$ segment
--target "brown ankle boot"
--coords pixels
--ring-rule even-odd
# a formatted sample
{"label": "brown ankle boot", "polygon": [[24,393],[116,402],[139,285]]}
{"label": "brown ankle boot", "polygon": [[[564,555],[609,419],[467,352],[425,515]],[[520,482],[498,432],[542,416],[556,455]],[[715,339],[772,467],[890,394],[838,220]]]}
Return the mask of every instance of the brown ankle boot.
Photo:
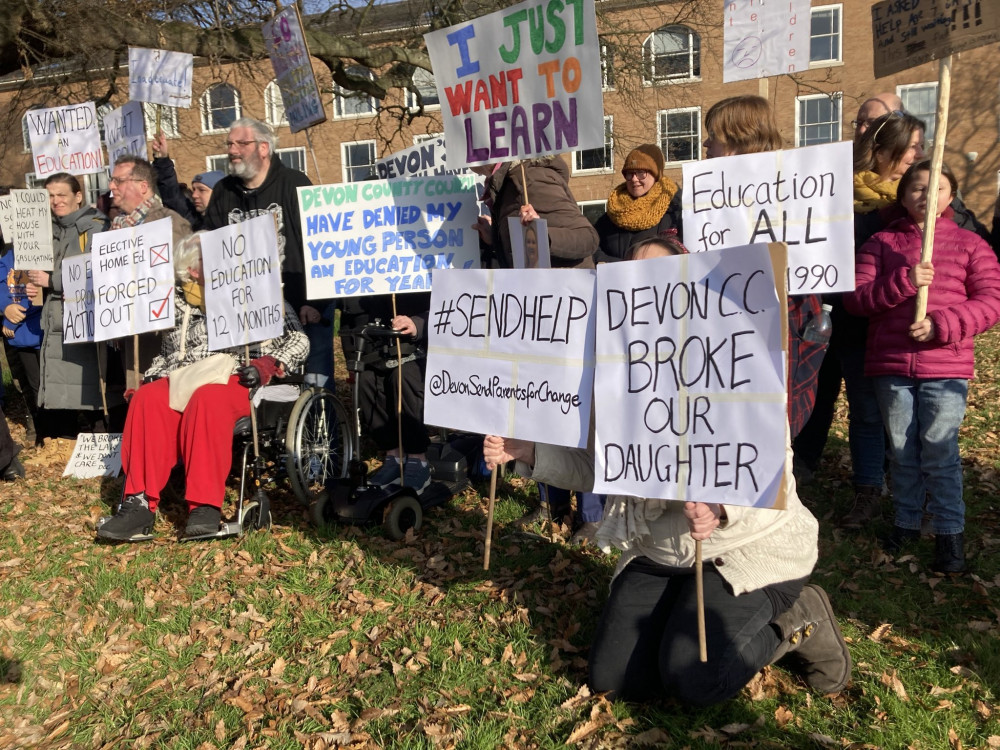
{"label": "brown ankle boot", "polygon": [[841,633],[828,598],[824,590],[817,585],[809,584],[804,587],[798,600],[774,622],[783,639],[772,658],[772,663],[786,656],[810,687],[824,694],[840,692],[849,682],[852,664],[850,653]]}

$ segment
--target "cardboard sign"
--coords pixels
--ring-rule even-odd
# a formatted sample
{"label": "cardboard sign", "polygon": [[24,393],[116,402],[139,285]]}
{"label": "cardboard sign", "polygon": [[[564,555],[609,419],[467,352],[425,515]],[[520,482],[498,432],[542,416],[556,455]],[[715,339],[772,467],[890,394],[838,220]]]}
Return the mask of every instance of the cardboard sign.
{"label": "cardboard sign", "polygon": [[75,175],[91,174],[102,171],[105,167],[96,110],[93,101],[80,104],[28,111],[25,116],[32,153],[33,167],[37,178],[43,178],[55,173],[64,172]]}
{"label": "cardboard sign", "polygon": [[445,268],[473,268],[479,265],[479,235],[473,227],[477,219],[478,201],[472,176],[445,176],[386,181],[371,181],[298,188],[298,200],[304,239],[308,299],[422,291],[430,290],[434,270]]}
{"label": "cardboard sign", "polygon": [[561,0],[525,1],[503,10],[424,35],[435,76],[452,167],[526,158],[605,146],[601,81],[600,47],[596,28],[594,0],[579,0],[567,4]]}
{"label": "cardboard sign", "polygon": [[105,143],[109,159],[109,164],[114,165],[119,157],[124,154],[135,155],[144,160],[148,160],[144,115],[141,103],[132,100],[121,107],[110,112],[104,116]]}
{"label": "cardboard sign", "polygon": [[758,0],[726,0],[724,6],[724,26],[723,82],[730,82],[793,73],[809,69],[810,56],[811,18],[809,0],[789,0],[776,3],[762,2]]}
{"label": "cardboard sign", "polygon": [[229,225],[202,235],[202,253],[205,278],[205,295],[208,324],[209,350],[214,351],[279,337],[284,333],[284,313],[277,236],[273,217],[267,215],[254,218],[238,224]]}
{"label": "cardboard sign", "polygon": [[854,290],[854,233],[852,155],[852,142],[838,142],[789,150],[724,157],[684,164],[682,200],[685,244],[691,252],[733,247],[764,242],[782,242],[789,245],[788,294],[796,295]]}
{"label": "cardboard sign", "polygon": [[156,49],[129,47],[129,100],[137,102],[146,102],[168,106],[188,108],[191,106],[191,87],[193,67],[193,58],[192,54]]}
{"label": "cardboard sign", "polygon": [[101,341],[174,327],[174,271],[172,261],[172,220],[168,217],[153,222],[95,234],[92,242],[93,284],[95,298],[96,340]]}
{"label": "cardboard sign", "polygon": [[121,447],[122,433],[80,433],[77,438],[73,453],[63,473],[63,477],[70,476],[83,479],[118,476],[122,470]]}
{"label": "cardboard sign", "polygon": [[875,77],[880,78],[958,52],[1000,41],[1000,0],[910,0],[903,2],[896,0],[885,0],[872,6],[872,19]]}
{"label": "cardboard sign", "polygon": [[587,445],[591,407],[594,359],[594,271],[578,269],[549,270],[452,270],[439,273],[432,293],[425,391],[425,423],[463,430],[579,447]]}
{"label": "cardboard sign", "polygon": [[64,259],[62,263],[63,309],[63,340],[65,344],[89,342],[95,341],[94,323],[95,313],[92,267],[93,256],[89,254],[77,254]]}
{"label": "cardboard sign", "polygon": [[776,293],[771,256],[765,244],[712,252],[600,265],[597,274],[597,369],[594,392],[608,396],[595,399],[596,427],[595,492],[656,498],[770,507],[778,500],[785,462],[786,407],[783,320],[786,316],[786,301]]}
{"label": "cardboard sign", "polygon": [[551,268],[551,264],[547,228],[547,221],[543,219],[537,219],[528,224],[522,224],[518,217],[507,217],[513,264],[514,268],[521,269]]}
{"label": "cardboard sign", "polygon": [[17,189],[11,191],[11,221],[10,234],[4,233],[5,239],[13,244],[15,267],[21,270],[37,270],[52,271],[54,266],[52,223],[48,192],[44,189],[35,189],[23,190]]}
{"label": "cardboard sign", "polygon": [[271,60],[289,124],[293,133],[327,120],[318,85],[313,71],[297,5],[292,4],[279,11],[272,20],[263,24],[262,31],[265,46]]}

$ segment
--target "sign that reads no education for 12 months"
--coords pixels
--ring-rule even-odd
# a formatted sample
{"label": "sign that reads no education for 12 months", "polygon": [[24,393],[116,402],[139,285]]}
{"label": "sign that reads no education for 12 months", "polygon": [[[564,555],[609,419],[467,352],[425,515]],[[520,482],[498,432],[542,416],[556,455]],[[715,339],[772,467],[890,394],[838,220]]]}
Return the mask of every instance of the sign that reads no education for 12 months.
{"label": "sign that reads no education for 12 months", "polygon": [[93,283],[95,298],[96,340],[101,341],[174,327],[174,271],[172,261],[172,222],[169,217],[149,223],[95,234],[92,241]]}
{"label": "sign that reads no education for 12 months", "polygon": [[776,502],[785,464],[786,405],[782,323],[786,302],[776,294],[771,257],[765,244],[719,251],[602,265],[597,273],[597,373],[595,377],[596,406],[596,459],[594,492],[656,498],[770,507]]}
{"label": "sign that reads no education for 12 months", "polygon": [[252,343],[281,336],[284,329],[284,311],[276,230],[273,215],[267,214],[237,224],[229,225],[202,235],[202,249],[205,280],[206,313],[208,320],[209,349],[213,351]]}
{"label": "sign that reads no education for 12 months", "polygon": [[372,181],[297,188],[304,239],[308,299],[319,299],[331,297],[426,291],[430,290],[433,272],[445,268],[470,268],[479,266],[479,236],[473,228],[477,218],[478,200],[471,174],[386,181]]}
{"label": "sign that reads no education for 12 months", "polygon": [[425,386],[425,423],[475,432],[580,447],[587,445],[593,382],[594,319],[593,314],[594,272],[589,270],[449,270],[436,275],[427,325],[429,340]]}
{"label": "sign that reads no education for 12 months", "polygon": [[523,159],[574,150],[603,147],[605,143],[600,55],[596,26],[594,0],[529,0],[494,13],[425,35],[439,93],[451,168],[514,159]]}

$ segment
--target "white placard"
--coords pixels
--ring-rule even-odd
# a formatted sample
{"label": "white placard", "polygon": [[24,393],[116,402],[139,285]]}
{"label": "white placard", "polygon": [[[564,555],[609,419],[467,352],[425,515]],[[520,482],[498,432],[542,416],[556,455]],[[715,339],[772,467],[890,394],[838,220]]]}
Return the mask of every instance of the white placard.
{"label": "white placard", "polygon": [[118,476],[122,470],[121,447],[122,433],[81,433],[77,436],[75,448],[62,476],[66,478],[70,476],[83,479]]}
{"label": "white placard", "polygon": [[789,245],[788,286],[790,295],[850,291],[854,290],[854,238],[852,142],[841,142],[789,150],[724,157],[684,164],[682,194],[684,238],[686,246],[693,252],[759,243],[783,242]]}
{"label": "white placard", "polygon": [[92,268],[93,255],[89,254],[78,254],[64,258],[62,265],[63,305],[63,340],[65,344],[93,342],[95,334],[94,327],[95,313]]}
{"label": "white placard", "polygon": [[5,196],[0,196],[0,232],[3,236],[3,243],[10,244],[13,231],[13,196],[9,194]]}
{"label": "white placard", "polygon": [[156,49],[129,47],[128,53],[129,63],[129,100],[136,102],[146,102],[170,106],[187,108],[191,107],[191,86],[193,67],[193,54]]}
{"label": "white placard", "polygon": [[103,170],[105,166],[95,105],[92,101],[80,104],[28,111],[25,117],[32,153],[33,166],[36,177],[40,179],[59,172],[80,175],[95,173]]}
{"label": "white placard", "polygon": [[425,423],[439,426],[578,447],[587,444],[591,408],[594,359],[594,271],[581,269],[509,270],[451,270],[438,273],[431,297],[431,310],[428,322],[429,343],[425,381]]}
{"label": "white placard", "polygon": [[280,10],[271,21],[264,23],[262,29],[263,40],[273,67],[291,132],[296,132],[327,120],[296,5],[292,4]]}
{"label": "white placard", "polygon": [[600,48],[596,27],[594,0],[579,0],[569,3],[558,0],[526,1],[476,19],[424,35],[435,76],[452,168],[605,146]]}
{"label": "white placard", "polygon": [[379,179],[393,179],[401,177],[430,176],[451,173],[467,173],[465,169],[450,170],[448,166],[444,138],[438,137],[399,151],[376,161],[375,167]]}
{"label": "white placard", "polygon": [[44,189],[11,190],[11,235],[4,235],[8,242],[12,242],[15,260],[15,267],[20,270],[35,270],[52,271],[54,266],[52,223],[48,191]]}
{"label": "white placard", "polygon": [[148,160],[144,115],[141,103],[136,101],[130,101],[121,107],[111,111],[104,116],[105,143],[109,159],[109,164],[114,165],[120,155],[127,154],[135,155],[144,160]]}
{"label": "white placard", "polygon": [[507,217],[513,264],[515,269],[547,269],[551,267],[547,228],[547,221],[543,219],[537,219],[527,224],[522,224],[518,217]]}
{"label": "white placard", "polygon": [[435,270],[446,268],[470,268],[479,266],[479,236],[474,227],[478,213],[478,200],[472,176],[454,175],[387,181],[371,181],[297,188],[303,238],[308,299],[429,291]]}
{"label": "white placard", "polygon": [[793,73],[810,69],[811,13],[809,0],[783,0],[777,3],[758,0],[724,0],[724,37],[723,82],[730,82]]}
{"label": "white placard", "polygon": [[202,234],[201,242],[205,282],[206,313],[208,321],[209,350],[214,351],[280,337],[285,329],[277,235],[273,216],[268,214]]}
{"label": "white placard", "polygon": [[595,492],[656,498],[770,507],[776,502],[785,462],[786,406],[782,324],[787,309],[775,290],[771,259],[766,244],[712,252],[600,265],[597,274],[597,370],[595,386],[596,432]]}
{"label": "white placard", "polygon": [[96,340],[101,341],[174,327],[174,272],[172,262],[172,220],[168,217],[153,222],[95,234],[92,241],[93,285],[95,296]]}

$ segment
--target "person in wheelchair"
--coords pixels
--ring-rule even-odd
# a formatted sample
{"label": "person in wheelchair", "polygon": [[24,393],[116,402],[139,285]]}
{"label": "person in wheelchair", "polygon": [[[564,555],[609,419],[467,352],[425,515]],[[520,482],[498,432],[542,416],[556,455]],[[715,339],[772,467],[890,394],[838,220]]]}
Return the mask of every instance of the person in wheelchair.
{"label": "person in wheelchair", "polygon": [[[174,249],[176,327],[163,334],[161,351],[147,371],[142,385],[131,397],[122,439],[122,466],[126,476],[123,500],[117,512],[97,528],[97,539],[104,541],[144,541],[150,539],[160,496],[175,465],[181,460],[185,471],[185,497],[190,511],[183,537],[198,537],[216,532],[220,527],[221,509],[232,458],[232,438],[235,421],[250,414],[249,389],[267,384],[272,379],[300,369],[308,356],[309,343],[297,316],[285,302],[284,333],[281,337],[250,345],[250,362],[244,366],[235,365],[227,383],[197,386],[182,412],[171,409],[170,375],[182,367],[209,358],[200,232],[181,241]],[[229,351],[237,362],[243,355],[242,348]]]}

